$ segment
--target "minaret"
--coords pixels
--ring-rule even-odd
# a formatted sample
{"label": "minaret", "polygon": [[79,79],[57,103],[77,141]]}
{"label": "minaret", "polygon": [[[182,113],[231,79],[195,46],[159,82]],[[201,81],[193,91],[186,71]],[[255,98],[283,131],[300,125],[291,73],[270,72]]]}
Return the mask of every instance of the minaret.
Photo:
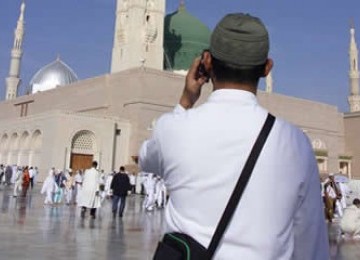
{"label": "minaret", "polygon": [[350,64],[349,78],[350,86],[350,94],[348,98],[348,100],[350,107],[350,112],[356,112],[360,111],[360,106],[359,85],[359,80],[358,59],[358,52],[357,45],[355,39],[355,30],[353,24],[350,29],[350,37],[351,35],[350,42],[349,52]]}
{"label": "minaret", "polygon": [[272,72],[270,71],[268,75],[266,77],[266,87],[265,91],[268,93],[272,93],[273,91],[273,81]]}
{"label": "minaret", "polygon": [[17,97],[18,88],[21,82],[20,76],[20,72],[21,60],[23,52],[22,47],[24,35],[24,22],[25,2],[23,1],[21,5],[21,9],[20,14],[14,34],[14,42],[13,47],[11,53],[11,59],[10,64],[9,75],[6,79],[6,94],[5,99],[8,100],[13,99]]}
{"label": "minaret", "polygon": [[117,72],[136,67],[147,67],[163,70],[163,38],[165,7],[165,0],[117,0],[117,6],[115,27],[111,66],[111,73]]}

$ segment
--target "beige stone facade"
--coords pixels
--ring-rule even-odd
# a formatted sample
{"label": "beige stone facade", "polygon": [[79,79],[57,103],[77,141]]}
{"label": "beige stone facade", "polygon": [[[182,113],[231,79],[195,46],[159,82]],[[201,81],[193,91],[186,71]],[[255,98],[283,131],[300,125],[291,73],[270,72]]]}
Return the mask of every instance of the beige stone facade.
{"label": "beige stone facade", "polygon": [[[92,155],[94,159],[99,161],[101,169],[108,171],[116,169],[121,165],[132,165],[141,143],[151,134],[151,128],[155,120],[163,113],[171,110],[178,102],[184,83],[184,77],[173,73],[146,68],[139,68],[79,81],[71,85],[61,86],[51,90],[20,97],[0,103],[0,162],[22,165],[28,164],[33,166],[38,165],[43,177],[48,168],[53,167],[64,169],[71,167],[71,159],[73,154]],[[358,167],[355,158],[359,158],[360,150],[350,149],[356,134],[345,130],[345,125],[352,129],[360,129],[360,125],[356,126],[350,125],[350,117],[344,117],[334,106],[277,94],[259,91],[258,96],[260,103],[275,115],[284,118],[303,129],[310,139],[312,143],[319,162],[321,173],[338,172],[341,160],[348,162],[347,173],[357,177]],[[206,84],[199,103],[203,102],[211,92],[211,86]],[[82,139],[77,141],[76,136]]]}

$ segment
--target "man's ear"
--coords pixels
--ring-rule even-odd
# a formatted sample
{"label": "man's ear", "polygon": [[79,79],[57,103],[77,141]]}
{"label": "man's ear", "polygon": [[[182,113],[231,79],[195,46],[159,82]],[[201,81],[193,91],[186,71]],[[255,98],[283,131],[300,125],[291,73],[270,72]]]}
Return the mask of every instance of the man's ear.
{"label": "man's ear", "polygon": [[201,62],[203,63],[206,71],[207,72],[209,73],[212,69],[212,57],[209,51],[205,51],[203,54],[203,58]]}
{"label": "man's ear", "polygon": [[264,76],[262,77],[266,77],[270,72],[273,67],[273,63],[274,64],[272,59],[267,59],[265,66],[264,72]]}

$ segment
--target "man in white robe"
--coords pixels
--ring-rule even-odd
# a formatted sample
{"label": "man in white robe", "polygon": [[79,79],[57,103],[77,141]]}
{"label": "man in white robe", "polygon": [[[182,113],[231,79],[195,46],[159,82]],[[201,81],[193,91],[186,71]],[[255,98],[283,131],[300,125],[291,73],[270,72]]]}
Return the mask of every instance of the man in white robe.
{"label": "man in white robe", "polygon": [[44,182],[41,190],[41,194],[45,194],[46,196],[44,202],[45,205],[52,205],[53,203],[53,197],[54,193],[57,188],[57,186],[55,182],[55,169],[53,168],[52,167],[49,171],[48,175]]}
{"label": "man in white robe", "polygon": [[15,176],[15,181],[14,186],[13,197],[17,197],[19,192],[21,192],[22,188],[22,182],[23,172],[21,167],[17,167],[17,170]]}
{"label": "man in white robe", "polygon": [[152,173],[149,173],[145,179],[144,184],[145,191],[146,195],[143,205],[143,206],[147,211],[151,211],[154,209],[156,201],[156,194],[155,196],[156,190],[156,179]]}
{"label": "man in white robe", "polygon": [[108,197],[112,196],[112,192],[110,187],[114,176],[117,173],[114,171],[110,173],[106,176],[105,187],[105,193],[107,197]]}
{"label": "man in white robe", "polygon": [[[188,72],[180,101],[173,111],[159,118],[152,132],[152,137],[143,144],[139,156],[140,167],[142,171],[154,173],[164,178],[169,192],[169,198],[165,210],[165,232],[181,232],[189,235],[207,248],[252,147],[268,115],[268,111],[258,103],[256,96],[259,79],[268,75],[273,65],[272,60],[268,58],[269,46],[269,39],[267,31],[260,19],[249,15],[236,13],[225,16],[212,32],[209,51],[204,51],[202,58],[195,59]],[[222,259],[283,260],[329,260],[329,243],[322,203],[318,168],[311,144],[301,129],[277,117],[269,136],[262,150],[240,202],[214,256],[213,260]],[[214,90],[204,104],[194,107],[201,94],[202,86],[210,79]]]}
{"label": "man in white robe", "polygon": [[340,225],[342,232],[351,238],[360,238],[360,200],[356,198],[353,202],[353,205],[352,205],[345,209],[343,216],[341,220]]}
{"label": "man in white robe", "polygon": [[156,203],[158,208],[162,208],[165,206],[166,200],[166,185],[165,187],[164,180],[159,176],[157,176],[156,181]]}
{"label": "man in white robe", "polygon": [[18,166],[15,164],[13,164],[12,167],[12,172],[11,183],[14,184],[16,180],[15,181],[16,177],[16,173],[18,169]]}
{"label": "man in white robe", "polygon": [[81,190],[78,204],[81,209],[81,217],[84,218],[88,207],[90,210],[90,214],[91,218],[96,219],[96,209],[101,206],[101,200],[99,192],[100,175],[96,168],[98,164],[95,160],[92,164],[92,168],[86,170],[83,177],[82,188]]}

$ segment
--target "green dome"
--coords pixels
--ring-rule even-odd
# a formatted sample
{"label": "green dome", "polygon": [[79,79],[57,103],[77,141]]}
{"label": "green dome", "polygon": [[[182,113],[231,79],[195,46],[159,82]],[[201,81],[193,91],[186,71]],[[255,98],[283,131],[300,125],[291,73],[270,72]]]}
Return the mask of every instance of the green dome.
{"label": "green dome", "polygon": [[208,27],[195,17],[188,13],[182,4],[177,11],[166,16],[164,23],[164,65],[166,70],[188,70],[194,58],[200,55],[204,49],[208,48],[210,39],[211,32]]}

